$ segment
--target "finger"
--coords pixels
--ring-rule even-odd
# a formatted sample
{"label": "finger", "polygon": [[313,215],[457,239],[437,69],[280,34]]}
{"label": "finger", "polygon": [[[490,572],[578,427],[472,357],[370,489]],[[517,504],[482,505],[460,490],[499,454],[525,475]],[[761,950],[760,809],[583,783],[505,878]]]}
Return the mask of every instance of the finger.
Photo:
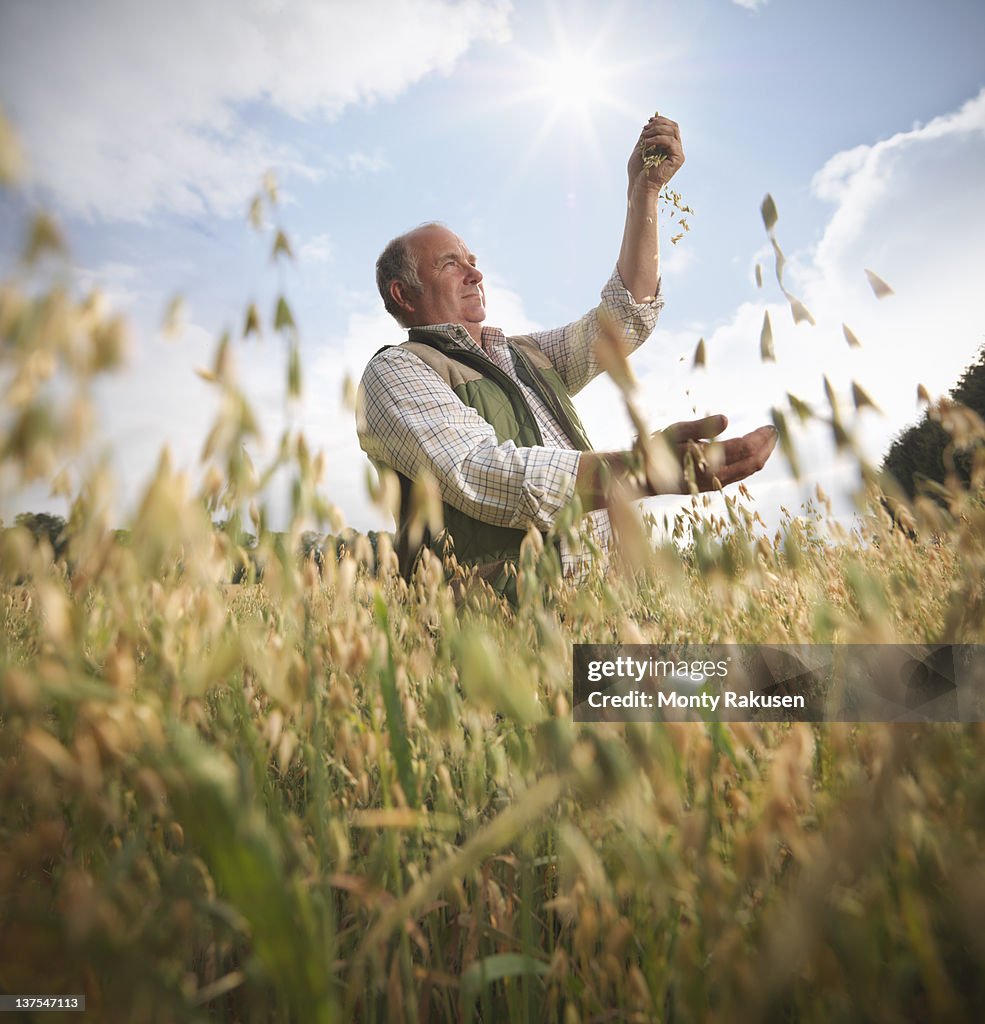
{"label": "finger", "polygon": [[671,149],[683,149],[681,140],[677,137],[665,132],[642,133],[638,144],[648,148],[652,148],[657,147]]}
{"label": "finger", "polygon": [[672,443],[681,444],[691,441],[696,441],[715,437],[727,427],[728,421],[726,416],[722,414],[717,414],[693,421],[684,421],[673,424],[662,432]]}
{"label": "finger", "polygon": [[644,138],[641,143],[642,148],[644,153],[649,154],[656,152],[665,154],[669,157],[683,155],[683,148],[679,142],[669,140],[665,138],[649,139]]}
{"label": "finger", "polygon": [[648,144],[674,145],[679,146],[681,143],[679,135],[669,130],[660,128],[646,129],[641,135],[642,140]]}
{"label": "finger", "polygon": [[727,468],[753,458],[762,450],[771,451],[776,439],[770,427],[762,427],[757,430],[737,438],[731,438],[719,443],[720,447],[723,466]]}
{"label": "finger", "polygon": [[739,437],[719,442],[724,452],[726,463],[736,462],[754,455],[762,449],[772,450],[778,435],[775,428],[771,426],[763,426],[753,431]]}
{"label": "finger", "polygon": [[765,465],[776,445],[778,436],[775,428],[767,425],[740,438],[732,439],[721,444],[722,451],[724,455],[724,463],[717,467],[715,474],[722,486],[739,481],[762,469]]}
{"label": "finger", "polygon": [[680,136],[680,129],[677,123],[668,119],[658,119],[649,121],[643,128],[643,132],[652,131],[665,131],[675,136]]}
{"label": "finger", "polygon": [[679,140],[673,139],[666,136],[648,137],[644,136],[639,143],[646,155],[656,152],[664,154],[667,158],[682,161],[684,156],[683,148]]}

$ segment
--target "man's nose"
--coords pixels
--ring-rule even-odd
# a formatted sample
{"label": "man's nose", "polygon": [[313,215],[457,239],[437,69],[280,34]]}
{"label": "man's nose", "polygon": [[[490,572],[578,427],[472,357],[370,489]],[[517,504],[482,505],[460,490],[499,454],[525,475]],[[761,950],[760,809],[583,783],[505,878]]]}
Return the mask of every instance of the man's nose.
{"label": "man's nose", "polygon": [[483,275],[476,266],[469,264],[467,266],[467,273],[466,277],[468,282],[478,284],[483,280]]}

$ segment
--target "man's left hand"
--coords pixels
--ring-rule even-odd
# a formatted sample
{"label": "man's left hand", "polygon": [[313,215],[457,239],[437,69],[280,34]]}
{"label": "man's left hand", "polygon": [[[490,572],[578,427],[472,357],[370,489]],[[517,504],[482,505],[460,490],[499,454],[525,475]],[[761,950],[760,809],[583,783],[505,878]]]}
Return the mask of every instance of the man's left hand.
{"label": "man's left hand", "polygon": [[[725,430],[728,417],[718,414],[695,421],[685,421],[671,425],[661,433],[683,470],[675,485],[668,489],[687,494],[693,486],[697,491],[711,491],[742,480],[762,469],[775,447],[778,435],[774,426],[764,426],[739,437],[710,442]],[[655,487],[652,481],[647,481],[654,493],[666,493],[667,487]],[[690,462],[690,474],[686,471]]]}
{"label": "man's left hand", "polygon": [[[628,162],[629,196],[638,188],[658,194],[680,168],[685,160],[678,123],[655,114],[644,127]],[[658,164],[644,169],[644,149],[647,157],[654,155],[664,157]]]}

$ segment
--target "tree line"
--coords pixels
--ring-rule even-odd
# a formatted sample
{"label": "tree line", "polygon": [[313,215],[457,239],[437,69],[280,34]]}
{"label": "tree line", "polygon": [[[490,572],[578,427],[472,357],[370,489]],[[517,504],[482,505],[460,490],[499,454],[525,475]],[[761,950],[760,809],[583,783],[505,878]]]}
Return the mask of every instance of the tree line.
{"label": "tree line", "polygon": [[[362,534],[352,529],[347,529],[336,535],[305,531],[301,536],[295,551],[295,556],[301,565],[311,560],[321,572],[329,556],[338,560],[361,553],[367,559],[371,572],[376,570],[378,546],[382,532],[372,531]],[[64,561],[70,575],[72,571],[69,546],[70,526],[63,516],[45,512],[27,512],[16,515],[14,526],[26,529],[37,543],[45,542],[51,547],[55,563]],[[237,538],[238,545],[246,555],[246,562],[235,567],[228,582],[237,583],[262,580],[264,569],[256,536],[245,532]],[[288,541],[288,534],[274,532],[270,535],[275,550],[284,548]],[[130,535],[126,529],[113,530],[114,541],[122,545],[129,545]],[[217,521],[214,526],[217,531],[226,530],[226,524]],[[368,545],[360,543],[360,538],[365,538]],[[0,533],[4,526],[0,522]]]}

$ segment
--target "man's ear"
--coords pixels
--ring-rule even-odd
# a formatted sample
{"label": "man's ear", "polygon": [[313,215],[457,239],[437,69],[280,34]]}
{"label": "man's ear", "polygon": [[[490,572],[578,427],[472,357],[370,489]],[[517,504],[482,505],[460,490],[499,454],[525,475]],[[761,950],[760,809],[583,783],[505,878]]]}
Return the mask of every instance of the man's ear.
{"label": "man's ear", "polygon": [[411,295],[401,282],[397,281],[391,281],[389,288],[389,293],[394,302],[398,307],[406,312],[414,312],[415,308],[411,301]]}

